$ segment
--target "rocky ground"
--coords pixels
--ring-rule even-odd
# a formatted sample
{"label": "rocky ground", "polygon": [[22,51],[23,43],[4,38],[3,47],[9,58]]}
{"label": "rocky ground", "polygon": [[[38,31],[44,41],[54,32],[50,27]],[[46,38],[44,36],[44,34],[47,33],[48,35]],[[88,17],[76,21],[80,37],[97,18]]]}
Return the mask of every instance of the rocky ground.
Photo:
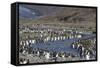
{"label": "rocky ground", "polygon": [[[28,54],[22,55],[24,54],[19,53],[19,58],[24,58],[29,60],[29,63],[41,63],[54,62],[60,62],[67,61],[65,62],[69,61],[73,61],[86,60],[85,58],[81,59],[83,58],[76,57],[72,58],[72,57],[61,58],[61,57],[56,58],[56,60],[51,58],[50,59],[46,59],[44,56],[40,56],[40,57],[32,54]],[[91,60],[95,59],[96,58],[92,58]]]}

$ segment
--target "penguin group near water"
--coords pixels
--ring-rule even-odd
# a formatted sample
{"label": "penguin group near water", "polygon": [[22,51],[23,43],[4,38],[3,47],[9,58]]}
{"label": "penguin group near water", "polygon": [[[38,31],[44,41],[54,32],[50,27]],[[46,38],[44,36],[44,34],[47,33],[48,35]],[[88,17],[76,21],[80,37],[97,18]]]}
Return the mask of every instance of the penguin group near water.
{"label": "penguin group near water", "polygon": [[[86,46],[84,46],[84,44],[81,43],[81,42],[75,42],[71,46],[72,49],[76,49],[78,52],[79,53],[79,57],[83,59],[89,60],[96,57],[96,47],[95,48],[96,44],[94,43],[94,44],[91,44],[89,45],[90,47],[87,48]],[[93,40],[91,39],[91,40],[89,39],[90,41],[94,42],[95,40]],[[87,40],[84,40],[84,41],[87,41]],[[81,41],[81,40],[80,40]],[[83,40],[82,40],[83,41]],[[87,45],[88,46],[88,45]]]}
{"label": "penguin group near water", "polygon": [[[39,44],[44,43],[52,42],[52,43],[60,40],[63,41],[66,39],[81,38],[82,38],[82,35],[81,34],[77,34],[75,33],[74,35],[73,31],[70,31],[70,33],[66,32],[66,29],[63,30],[65,31],[57,30],[53,31],[53,29],[47,29],[45,28],[44,30],[37,28],[28,28],[30,27],[25,28],[25,29],[24,31],[24,27],[23,28],[24,32],[22,32],[20,33],[29,32],[35,34],[35,33],[39,34],[39,36],[35,38],[31,39],[29,38],[26,40],[20,40],[19,43],[19,52],[24,55],[28,55],[32,54],[34,60],[34,56],[39,57],[41,60],[44,56],[45,60],[48,60],[56,62],[60,59],[65,59],[66,62],[66,58],[72,58],[79,57],[83,59],[83,58],[87,60],[89,60],[94,57],[95,57],[96,51],[95,44],[96,40],[92,41],[94,44],[93,44],[94,46],[90,48],[86,49],[86,47],[84,47],[84,45],[79,42],[74,42],[71,46],[72,49],[76,49],[78,51],[78,55],[74,55],[73,53],[61,52],[51,51],[37,48],[33,48],[35,44]],[[31,59],[20,58],[20,64],[25,64],[29,63],[29,60]]]}

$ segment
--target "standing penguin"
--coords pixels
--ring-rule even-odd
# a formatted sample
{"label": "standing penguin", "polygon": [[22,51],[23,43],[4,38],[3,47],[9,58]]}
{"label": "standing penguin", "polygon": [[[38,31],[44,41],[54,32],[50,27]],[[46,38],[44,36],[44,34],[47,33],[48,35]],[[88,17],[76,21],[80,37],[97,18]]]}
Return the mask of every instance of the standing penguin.
{"label": "standing penguin", "polygon": [[90,55],[89,51],[86,55],[86,60],[89,60],[90,59]]}
{"label": "standing penguin", "polygon": [[45,55],[45,58],[48,59],[50,58],[50,53],[48,51]]}

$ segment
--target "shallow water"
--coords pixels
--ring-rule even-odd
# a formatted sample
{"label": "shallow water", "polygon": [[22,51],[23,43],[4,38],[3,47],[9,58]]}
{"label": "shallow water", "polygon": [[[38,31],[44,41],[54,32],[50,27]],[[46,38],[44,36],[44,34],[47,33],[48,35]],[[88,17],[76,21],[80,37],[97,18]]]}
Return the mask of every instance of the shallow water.
{"label": "shallow water", "polygon": [[90,39],[95,38],[97,37],[93,34],[91,34],[85,35],[87,34],[83,35],[83,36],[84,37],[80,38],[66,39],[62,41],[63,40],[58,40],[53,42],[49,41],[45,43],[41,43],[33,44],[33,48],[37,48],[51,51],[61,52],[61,51],[69,53],[76,54],[77,56],[78,52],[76,49],[72,49],[71,46],[72,43],[81,39]]}

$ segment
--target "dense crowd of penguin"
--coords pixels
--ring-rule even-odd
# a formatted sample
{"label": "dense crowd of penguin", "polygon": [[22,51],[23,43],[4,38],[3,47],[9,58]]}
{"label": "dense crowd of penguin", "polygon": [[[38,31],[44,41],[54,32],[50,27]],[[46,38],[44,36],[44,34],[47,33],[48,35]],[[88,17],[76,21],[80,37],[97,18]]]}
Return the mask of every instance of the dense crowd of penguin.
{"label": "dense crowd of penguin", "polygon": [[[35,56],[42,58],[40,57],[43,57],[47,60],[51,60],[56,62],[57,60],[57,58],[72,58],[79,57],[81,60],[81,58],[86,60],[90,60],[90,58],[95,58],[96,56],[96,40],[94,39],[89,39],[93,42],[94,42],[93,46],[91,46],[91,47],[87,49],[88,48],[84,47],[84,45],[79,42],[82,40],[80,40],[76,42],[72,43],[71,48],[77,50],[79,54],[77,55],[71,54],[73,53],[61,52],[63,51],[59,52],[50,51],[46,49],[44,50],[45,49],[33,48],[33,45],[40,43],[45,43],[49,41],[54,42],[58,40],[62,40],[76,38],[80,38],[83,36],[80,34],[72,35],[72,34],[68,36],[61,35],[59,36],[52,36],[54,37],[48,36],[44,36],[43,33],[44,31],[39,32],[42,33],[39,37],[35,37],[30,39],[20,40],[19,43],[19,52],[24,55],[29,54],[33,54],[33,58]],[[29,59],[21,58],[19,60],[20,65],[21,64],[25,64],[29,63]],[[62,34],[64,33],[63,31]],[[48,32],[50,32],[49,30]]]}

